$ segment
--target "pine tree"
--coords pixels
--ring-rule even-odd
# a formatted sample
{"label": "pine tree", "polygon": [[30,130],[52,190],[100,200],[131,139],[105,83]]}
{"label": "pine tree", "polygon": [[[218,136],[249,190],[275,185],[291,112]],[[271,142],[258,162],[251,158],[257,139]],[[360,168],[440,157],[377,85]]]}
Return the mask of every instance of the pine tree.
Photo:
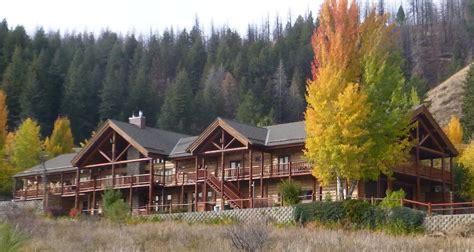
{"label": "pine tree", "polygon": [[15,133],[15,141],[12,160],[16,167],[21,171],[36,165],[40,162],[40,154],[42,150],[42,143],[40,139],[40,127],[37,122],[30,118],[25,119]]}
{"label": "pine tree", "polygon": [[237,88],[237,84],[235,79],[230,72],[226,72],[223,80],[221,86],[222,94],[224,102],[224,114],[229,117],[234,116],[236,108],[238,103]]}
{"label": "pine tree", "polygon": [[8,112],[8,108],[6,104],[6,96],[4,91],[0,89],[0,149],[1,151],[4,147],[6,141],[7,133],[8,135],[7,126]]}
{"label": "pine tree", "polygon": [[19,124],[20,120],[20,114],[21,110],[20,103],[20,97],[22,92],[25,85],[26,79],[27,66],[24,58],[22,49],[20,47],[16,47],[12,57],[12,62],[8,66],[3,75],[2,87],[5,92],[7,96],[6,102],[9,109],[8,128],[11,130],[15,128]]}
{"label": "pine tree", "polygon": [[191,86],[189,81],[188,74],[183,70],[181,70],[174,81],[171,86],[166,93],[164,104],[163,104],[157,124],[159,128],[167,129],[180,132],[188,132],[189,130],[191,114],[192,114],[192,98],[193,96]]}
{"label": "pine tree", "polygon": [[66,117],[58,117],[55,122],[53,131],[50,137],[46,138],[44,145],[47,152],[48,152],[49,158],[52,158],[65,153],[71,153],[73,148],[73,144],[74,142],[72,133],[69,119]]}
{"label": "pine tree", "polygon": [[25,84],[24,89],[20,96],[21,118],[33,118],[41,124],[42,122],[45,123],[44,118],[45,113],[48,109],[45,102],[45,93],[43,87],[41,86],[40,79],[41,67],[37,57],[33,60],[28,68],[27,79]]}
{"label": "pine tree", "polygon": [[289,110],[288,103],[288,95],[289,93],[288,82],[283,63],[283,62],[280,58],[279,64],[273,76],[273,101],[274,105],[275,117],[278,124],[285,121],[289,112],[286,111]]}
{"label": "pine tree", "polygon": [[246,123],[252,125],[256,125],[260,122],[262,113],[262,105],[260,104],[258,99],[256,99],[252,91],[248,90],[242,101],[238,107],[236,111],[235,117],[237,121],[244,123]]}
{"label": "pine tree", "polygon": [[123,111],[124,105],[126,101],[127,86],[126,71],[126,67],[124,59],[124,55],[122,49],[122,45],[120,42],[116,42],[113,47],[108,58],[106,70],[103,84],[103,88],[101,92],[101,101],[99,109],[100,117],[102,120],[109,119],[120,119]]}
{"label": "pine tree", "polygon": [[292,80],[289,90],[288,99],[288,121],[297,121],[302,120],[302,119],[304,115],[305,104],[304,97],[303,97],[299,88],[300,84],[299,74],[295,73]]}
{"label": "pine tree", "polygon": [[468,140],[472,139],[474,132],[474,75],[474,64],[471,64],[467,75],[465,81],[464,85],[465,93],[462,104],[462,112],[461,121],[464,131],[464,135],[467,141]]}

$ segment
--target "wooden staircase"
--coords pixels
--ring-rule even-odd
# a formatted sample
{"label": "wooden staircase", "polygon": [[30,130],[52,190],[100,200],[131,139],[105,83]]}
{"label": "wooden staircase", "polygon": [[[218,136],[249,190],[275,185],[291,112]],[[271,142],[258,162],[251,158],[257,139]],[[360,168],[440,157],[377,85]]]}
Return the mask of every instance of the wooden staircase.
{"label": "wooden staircase", "polygon": [[208,185],[214,190],[217,192],[222,194],[223,196],[229,203],[232,207],[241,209],[246,208],[249,206],[249,202],[245,200],[241,200],[245,198],[243,196],[235,186],[230,182],[224,181],[224,185],[223,186],[224,192],[221,192],[222,181],[218,179],[215,175],[211,174],[208,174],[206,180],[207,185]]}

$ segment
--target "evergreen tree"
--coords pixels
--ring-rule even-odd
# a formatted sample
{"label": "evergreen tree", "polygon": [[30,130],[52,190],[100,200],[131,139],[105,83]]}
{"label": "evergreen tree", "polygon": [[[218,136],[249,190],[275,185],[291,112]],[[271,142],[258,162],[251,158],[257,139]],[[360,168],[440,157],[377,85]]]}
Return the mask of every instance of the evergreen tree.
{"label": "evergreen tree", "polygon": [[224,102],[224,115],[230,117],[234,116],[236,108],[238,104],[238,100],[237,91],[238,90],[236,81],[232,74],[228,72],[226,72],[223,80],[221,84],[221,89]]}
{"label": "evergreen tree", "polygon": [[279,64],[274,74],[273,79],[273,99],[275,115],[277,123],[280,123],[285,121],[289,112],[286,111],[290,109],[288,106],[288,97],[289,93],[288,82],[284,67],[282,59]]}
{"label": "evergreen tree", "polygon": [[21,171],[36,165],[40,162],[40,154],[42,150],[42,143],[40,139],[40,127],[37,122],[30,118],[25,119],[15,133],[15,141],[12,160],[16,168]]}
{"label": "evergreen tree", "polygon": [[466,76],[465,82],[464,86],[465,92],[462,104],[462,112],[461,121],[464,131],[464,135],[467,141],[468,140],[472,139],[474,132],[474,74],[474,64],[471,64],[469,68],[468,74]]}
{"label": "evergreen tree", "polygon": [[300,80],[299,75],[298,73],[295,73],[293,78],[289,89],[288,100],[288,105],[287,109],[288,113],[287,117],[288,121],[298,121],[303,119],[305,104],[304,97],[303,97],[299,88],[300,84]]}
{"label": "evergreen tree", "polygon": [[50,137],[46,138],[44,145],[45,149],[48,153],[50,159],[64,153],[71,153],[73,148],[73,144],[74,142],[72,133],[69,119],[66,117],[58,117],[55,122],[53,131]]}
{"label": "evergreen tree", "polygon": [[10,112],[8,120],[8,128],[11,130],[15,128],[19,124],[20,120],[20,114],[21,110],[20,101],[20,97],[26,82],[27,63],[25,62],[22,49],[20,47],[16,47],[12,57],[12,62],[8,66],[3,75],[2,88],[6,92],[7,96],[6,102]]}
{"label": "evergreen tree", "polygon": [[103,88],[101,92],[101,101],[99,109],[100,117],[102,120],[109,119],[118,119],[123,118],[122,114],[124,106],[123,106],[126,101],[127,87],[126,65],[124,59],[124,55],[122,49],[122,45],[120,42],[116,42],[110,53],[107,65],[103,84]]}
{"label": "evergreen tree", "polygon": [[157,124],[158,127],[179,132],[189,132],[190,120],[192,113],[192,99],[193,95],[188,75],[184,70],[181,70],[172,84],[166,93],[164,103],[161,110]]}
{"label": "evergreen tree", "polygon": [[92,130],[96,127],[98,120],[98,112],[97,108],[98,104],[98,98],[97,94],[99,78],[97,77],[100,71],[98,66],[93,66],[94,56],[91,48],[88,48],[85,53],[80,50],[77,51],[67,73],[67,76],[64,88],[64,98],[61,107],[62,113],[70,118],[71,122],[73,135],[77,138],[74,138],[79,142],[89,137]]}
{"label": "evergreen tree", "polygon": [[4,91],[0,89],[0,150],[3,150],[5,143],[8,131],[7,130],[8,109],[8,108],[6,104],[6,96]]}
{"label": "evergreen tree", "polygon": [[258,99],[256,99],[252,91],[250,89],[244,96],[242,101],[238,107],[236,111],[235,118],[240,122],[249,124],[253,125],[257,125],[260,122],[262,113],[262,105],[260,104]]}
{"label": "evergreen tree", "polygon": [[27,78],[24,89],[20,96],[21,116],[23,118],[33,118],[41,124],[41,122],[45,123],[44,117],[45,113],[48,109],[46,105],[45,93],[40,81],[41,66],[38,58],[33,59],[33,60],[28,68]]}

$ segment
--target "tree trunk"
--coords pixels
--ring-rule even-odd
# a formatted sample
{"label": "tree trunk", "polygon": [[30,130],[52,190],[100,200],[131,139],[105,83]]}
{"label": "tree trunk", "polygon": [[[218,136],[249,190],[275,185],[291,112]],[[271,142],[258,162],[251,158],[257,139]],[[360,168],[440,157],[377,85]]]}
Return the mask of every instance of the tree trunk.
{"label": "tree trunk", "polygon": [[352,181],[347,193],[347,198],[350,199],[352,198],[352,195],[358,184],[359,180],[354,180]]}
{"label": "tree trunk", "polygon": [[341,200],[340,201],[344,200],[344,191],[343,178],[339,176],[337,176],[337,200]]}

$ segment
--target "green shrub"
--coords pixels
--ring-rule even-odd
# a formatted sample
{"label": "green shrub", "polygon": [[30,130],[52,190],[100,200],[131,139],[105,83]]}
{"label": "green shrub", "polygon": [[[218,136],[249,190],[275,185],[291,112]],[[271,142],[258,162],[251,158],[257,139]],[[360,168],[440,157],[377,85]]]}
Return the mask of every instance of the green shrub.
{"label": "green shrub", "polygon": [[0,251],[11,252],[20,250],[22,246],[28,238],[28,236],[21,232],[18,228],[14,228],[6,223],[0,223]]}
{"label": "green shrub", "polygon": [[348,224],[353,224],[357,227],[366,227],[369,223],[374,222],[370,219],[373,217],[373,211],[374,207],[369,203],[365,201],[361,200],[347,200],[343,202],[343,208],[345,217],[344,221]]}
{"label": "green shrub", "polygon": [[130,208],[126,202],[122,199],[122,195],[120,191],[121,190],[106,189],[103,195],[103,203],[104,213],[105,217],[109,219],[115,223],[122,223],[126,221],[129,216]]}
{"label": "green shrub", "polygon": [[398,207],[402,206],[401,205],[400,201],[406,197],[406,193],[401,189],[400,190],[391,192],[387,190],[386,194],[388,195],[382,200],[381,204],[380,202],[380,207],[386,209],[390,209]]}
{"label": "green shrub", "polygon": [[345,215],[344,213],[343,202],[338,201],[330,202],[316,202],[300,204],[296,205],[294,213],[295,220],[301,223],[306,223],[312,221],[316,221],[322,224],[333,224],[342,221]]}
{"label": "green shrub", "polygon": [[384,228],[386,232],[397,235],[402,234],[407,234],[418,233],[423,231],[423,224],[425,216],[425,213],[420,211],[405,207],[398,207],[391,209],[387,217],[386,223]]}
{"label": "green shrub", "polygon": [[330,202],[328,201],[332,201],[332,196],[330,192],[326,192],[324,200]]}
{"label": "green shrub", "polygon": [[289,180],[283,180],[279,185],[278,187],[281,194],[284,205],[293,205],[298,204],[300,200],[299,196],[303,193],[301,184],[296,182],[293,182]]}

